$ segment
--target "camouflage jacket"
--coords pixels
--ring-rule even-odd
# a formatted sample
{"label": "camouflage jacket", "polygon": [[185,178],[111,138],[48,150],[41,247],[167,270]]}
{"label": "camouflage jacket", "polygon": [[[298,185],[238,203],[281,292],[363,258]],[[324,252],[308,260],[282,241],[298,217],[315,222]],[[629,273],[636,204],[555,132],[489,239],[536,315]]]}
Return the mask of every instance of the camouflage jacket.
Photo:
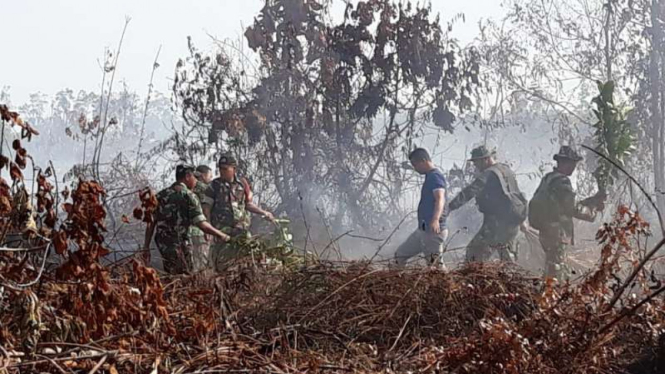
{"label": "camouflage jacket", "polygon": [[[209,185],[199,180],[196,185],[192,191],[197,198],[201,206],[205,204],[211,204],[208,197],[205,194],[206,189],[207,189]],[[204,236],[204,232],[195,225],[191,225],[189,230],[189,234],[190,238],[199,237]]]}
{"label": "camouflage jacket", "polygon": [[250,218],[247,208],[247,204],[251,202],[251,191],[248,184],[245,180],[236,178],[232,183],[225,182],[220,178],[215,178],[208,187],[205,192],[206,200],[204,204],[210,206],[210,220],[212,225],[216,228],[231,235],[234,230],[249,230]]}
{"label": "camouflage jacket", "polygon": [[570,239],[573,241],[574,237],[574,227],[573,220],[574,218],[588,221],[593,220],[592,214],[585,211],[583,207],[577,204],[576,197],[570,178],[566,175],[554,170],[544,176],[541,183],[548,187],[550,205],[549,210],[551,215],[554,219],[550,225],[553,230],[557,231],[560,235]]}
{"label": "camouflage jacket", "polygon": [[155,214],[156,229],[155,242],[159,245],[176,245],[189,244],[190,240],[189,235],[189,227],[206,220],[199,202],[195,195],[182,183],[176,183],[160,192],[156,195],[159,205]]}
{"label": "camouflage jacket", "polygon": [[485,170],[476,177],[473,182],[464,188],[449,204],[449,209],[454,210],[458,209],[472,199],[475,199],[479,209],[483,214],[496,215],[501,213],[502,209],[497,204],[503,200],[504,192],[501,181],[497,175],[497,171],[506,178],[514,182],[514,174],[510,168],[504,164],[497,164],[492,167]]}

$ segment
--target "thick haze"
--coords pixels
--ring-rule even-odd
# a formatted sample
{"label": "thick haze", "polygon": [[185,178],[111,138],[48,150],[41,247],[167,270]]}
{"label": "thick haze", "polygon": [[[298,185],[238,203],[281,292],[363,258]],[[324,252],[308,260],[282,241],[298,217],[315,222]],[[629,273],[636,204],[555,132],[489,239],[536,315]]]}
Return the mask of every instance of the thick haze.
{"label": "thick haze", "polygon": [[[130,89],[145,94],[155,53],[162,46],[159,62],[161,66],[155,74],[155,88],[162,92],[170,91],[171,79],[176,60],[187,55],[186,37],[190,34],[201,49],[207,49],[212,42],[207,33],[221,39],[238,39],[242,33],[241,25],[249,25],[262,6],[264,0],[203,0],[187,1],[165,0],[38,0],[0,0],[3,16],[0,26],[0,33],[3,37],[3,57],[0,61],[0,87],[9,86],[13,104],[24,103],[30,94],[38,91],[51,95],[63,88],[98,90],[101,82],[101,62],[105,46],[115,51],[126,16],[131,18],[119,60],[116,82],[125,81]],[[502,12],[499,0],[432,0],[432,9],[440,14],[443,24],[462,11],[467,21],[456,25],[452,34],[464,42],[471,41],[478,33],[478,20],[489,18],[501,18]],[[334,11],[336,17],[341,14],[342,8],[339,2]]]}

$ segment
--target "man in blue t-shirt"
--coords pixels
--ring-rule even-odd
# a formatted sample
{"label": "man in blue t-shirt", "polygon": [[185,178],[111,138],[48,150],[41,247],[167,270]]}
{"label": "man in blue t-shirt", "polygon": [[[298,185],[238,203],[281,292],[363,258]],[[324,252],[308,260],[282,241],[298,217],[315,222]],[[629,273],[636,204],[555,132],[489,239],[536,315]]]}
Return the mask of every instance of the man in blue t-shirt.
{"label": "man in blue t-shirt", "polygon": [[422,187],[420,200],[418,208],[418,227],[405,242],[400,245],[395,253],[395,260],[400,265],[404,265],[411,258],[422,253],[430,265],[437,264],[442,265],[442,257],[444,242],[447,238],[446,217],[444,210],[446,199],[446,192],[447,184],[444,176],[434,165],[429,154],[425,149],[417,148],[408,156],[411,164],[418,173],[425,176],[425,181]]}

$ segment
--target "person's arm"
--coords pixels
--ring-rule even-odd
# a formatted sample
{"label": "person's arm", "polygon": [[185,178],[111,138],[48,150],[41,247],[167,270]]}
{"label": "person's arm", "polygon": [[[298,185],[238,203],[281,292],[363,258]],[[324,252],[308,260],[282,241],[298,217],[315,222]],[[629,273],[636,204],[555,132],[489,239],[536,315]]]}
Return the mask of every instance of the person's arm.
{"label": "person's arm", "polygon": [[438,188],[433,191],[434,199],[434,207],[432,219],[430,223],[429,223],[431,231],[437,234],[439,234],[441,230],[440,223],[440,219],[443,213],[445,204],[445,188]]}
{"label": "person's arm", "polygon": [[575,210],[574,218],[585,221],[590,222],[594,222],[596,218],[597,214],[597,211],[591,208],[579,205],[576,205]]}
{"label": "person's arm", "polygon": [[243,186],[244,191],[245,195],[246,205],[246,209],[248,212],[263,216],[266,219],[271,222],[274,222],[275,219],[272,213],[269,212],[262,209],[257,205],[253,201],[253,193],[249,181],[244,177],[240,177],[239,180]]}
{"label": "person's arm", "polygon": [[209,205],[202,205],[202,210],[204,215],[208,220],[210,219],[211,211],[211,206]]}
{"label": "person's arm", "polygon": [[205,233],[216,237],[223,241],[228,241],[230,237],[212,226],[207,220],[203,212],[203,210],[199,201],[193,194],[189,193],[187,194],[188,201],[188,214],[190,218],[191,225],[195,225]]}
{"label": "person's arm", "polygon": [[199,197],[201,206],[203,213],[207,220],[211,220],[211,210],[214,203],[214,190],[211,184],[207,185],[203,194]]}
{"label": "person's arm", "polygon": [[555,195],[555,199],[559,201],[561,212],[566,216],[590,222],[595,221],[595,214],[580,206],[576,201],[576,196],[569,178],[562,178],[553,182],[552,187]]}
{"label": "person's arm", "polygon": [[272,222],[275,220],[275,219],[272,213],[262,209],[252,202],[248,202],[246,205],[247,212],[248,211],[255,214],[263,216],[266,219]]}
{"label": "person's arm", "polygon": [[459,208],[475,197],[485,188],[486,178],[481,177],[479,176],[469,185],[464,188],[458,195],[453,198],[449,204],[449,210],[453,211]]}
{"label": "person's arm", "polygon": [[200,221],[196,224],[198,228],[199,228],[205,233],[216,237],[223,241],[228,241],[230,240],[230,236],[218,230],[211,225],[208,221],[204,220]]}
{"label": "person's arm", "polygon": [[150,263],[150,245],[154,234],[155,228],[155,221],[148,223],[146,229],[144,243],[143,252],[142,256],[146,265]]}

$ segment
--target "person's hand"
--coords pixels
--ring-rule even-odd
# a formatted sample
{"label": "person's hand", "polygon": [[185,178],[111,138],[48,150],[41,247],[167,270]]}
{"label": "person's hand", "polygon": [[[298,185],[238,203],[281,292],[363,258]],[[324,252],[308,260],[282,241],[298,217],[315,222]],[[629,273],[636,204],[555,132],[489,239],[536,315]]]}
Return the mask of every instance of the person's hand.
{"label": "person's hand", "polygon": [[520,231],[521,231],[527,236],[532,236],[538,237],[539,235],[539,230],[537,230],[529,225],[527,222],[523,222],[520,226]]}
{"label": "person's hand", "polygon": [[226,243],[230,241],[231,239],[231,237],[229,235],[222,233],[222,235],[221,237],[217,237],[218,241],[223,242],[221,243]]}
{"label": "person's hand", "polygon": [[434,233],[437,234],[438,234],[442,231],[441,230],[440,224],[438,220],[432,220],[429,225],[430,230]]}
{"label": "person's hand", "polygon": [[275,218],[273,214],[271,212],[267,212],[267,210],[263,215],[266,220],[273,223],[275,222]]}

